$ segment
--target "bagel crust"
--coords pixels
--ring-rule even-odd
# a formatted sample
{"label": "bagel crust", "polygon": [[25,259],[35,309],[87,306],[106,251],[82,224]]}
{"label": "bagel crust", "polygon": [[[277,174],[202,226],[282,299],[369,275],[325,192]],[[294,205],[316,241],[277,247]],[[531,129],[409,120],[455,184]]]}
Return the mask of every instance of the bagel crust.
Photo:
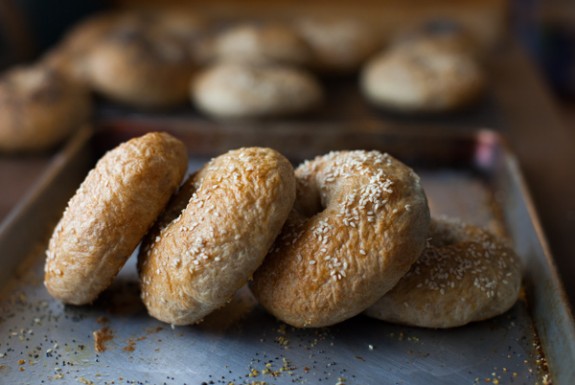
{"label": "bagel crust", "polygon": [[142,298],[151,316],[175,326],[196,323],[212,311],[224,305],[238,289],[244,286],[261,263],[288,216],[295,198],[295,179],[292,166],[282,155],[272,149],[262,148],[245,148],[235,150],[214,159],[186,182],[143,244],[139,258],[139,268]]}
{"label": "bagel crust", "polygon": [[44,66],[38,65],[29,67],[17,67],[3,74],[0,80],[0,151],[9,152],[29,152],[46,150],[62,141],[76,129],[87,122],[92,110],[91,100],[88,90],[64,77],[58,72]]}
{"label": "bagel crust", "polygon": [[182,142],[165,133],[151,133],[122,144],[104,155],[90,172],[70,201],[50,240],[45,268],[45,285],[51,295],[65,303],[79,305],[90,303],[109,285],[158,216],[181,181],[187,168],[187,150]]}
{"label": "bagel crust", "polygon": [[328,154],[304,163],[296,169],[297,195],[294,208],[272,251],[254,275],[251,289],[261,305],[280,320],[297,327],[320,327],[334,324],[360,313],[393,287],[407,271],[424,249],[430,219],[426,198],[416,174],[409,168],[391,156],[374,151],[342,151]]}
{"label": "bagel crust", "polygon": [[366,311],[367,315],[386,321],[429,328],[445,328],[461,326],[470,322],[487,319],[503,313],[513,306],[518,297],[521,284],[521,271],[520,260],[515,252],[494,236],[480,228],[451,220],[441,219],[432,222],[429,244],[421,256],[411,269],[392,290]]}

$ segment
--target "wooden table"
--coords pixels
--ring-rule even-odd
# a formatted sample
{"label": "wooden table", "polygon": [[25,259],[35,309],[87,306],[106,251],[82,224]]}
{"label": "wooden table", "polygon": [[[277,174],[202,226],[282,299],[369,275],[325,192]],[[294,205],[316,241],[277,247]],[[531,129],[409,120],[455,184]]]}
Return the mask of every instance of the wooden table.
{"label": "wooden table", "polygon": [[495,95],[503,110],[506,128],[503,133],[507,138],[511,148],[518,158],[552,253],[573,309],[575,305],[575,237],[573,233],[575,229],[575,127],[568,127],[564,125],[548,89],[542,81],[533,64],[527,60],[523,51],[515,45],[511,45],[500,52],[491,64]]}
{"label": "wooden table", "polygon": [[[506,44],[493,55],[493,60],[489,63],[493,93],[497,103],[502,109],[502,121],[499,127],[488,127],[498,129],[507,139],[512,150],[518,158],[532,196],[551,250],[573,307],[575,304],[575,237],[572,233],[575,228],[575,145],[575,129],[564,126],[548,90],[539,77],[537,71],[516,44]],[[26,193],[30,191],[54,155],[30,157],[0,157],[0,219],[6,217],[9,212]]]}

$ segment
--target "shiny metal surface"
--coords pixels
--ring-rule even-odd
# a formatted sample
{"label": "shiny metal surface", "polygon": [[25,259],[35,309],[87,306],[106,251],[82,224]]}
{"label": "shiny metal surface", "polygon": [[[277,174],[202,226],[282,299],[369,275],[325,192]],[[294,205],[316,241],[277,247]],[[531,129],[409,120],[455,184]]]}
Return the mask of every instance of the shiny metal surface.
{"label": "shiny metal surface", "polygon": [[[525,263],[525,296],[507,313],[494,319],[451,330],[429,330],[392,325],[360,316],[332,327],[313,330],[298,330],[282,324],[263,312],[245,288],[224,308],[206,318],[201,325],[173,328],[148,317],[139,299],[135,262],[133,257],[113,284],[93,306],[79,307],[64,306],[50,298],[42,285],[45,240],[55,222],[35,219],[38,211],[58,216],[72,190],[58,189],[57,185],[77,185],[88,168],[87,150],[103,151],[122,139],[142,133],[132,127],[118,125],[103,131],[93,139],[79,138],[83,144],[68,150],[62,164],[55,168],[43,187],[0,232],[1,291],[0,296],[0,384],[64,383],[105,384],[231,384],[477,384],[481,383],[508,384],[571,384],[575,374],[572,363],[575,359],[573,326],[553,268],[515,162],[495,134],[484,130],[475,135],[395,133],[359,127],[353,134],[328,130],[292,132],[288,136],[273,130],[250,136],[231,131],[215,132],[208,127],[163,127],[184,140],[193,154],[190,169],[197,168],[207,158],[229,148],[252,144],[273,146],[296,161],[334,148],[376,148],[389,152],[413,166],[421,175],[435,215],[447,214],[488,227],[493,231],[509,236]],[[103,335],[101,351],[95,352],[93,332]],[[46,191],[64,195],[57,201],[44,199]],[[13,231],[30,225],[31,231]]]}

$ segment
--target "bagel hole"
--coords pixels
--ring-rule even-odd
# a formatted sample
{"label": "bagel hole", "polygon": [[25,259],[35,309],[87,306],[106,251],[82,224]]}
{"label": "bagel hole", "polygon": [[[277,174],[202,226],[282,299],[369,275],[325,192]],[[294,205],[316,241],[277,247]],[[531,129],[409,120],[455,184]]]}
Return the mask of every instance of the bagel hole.
{"label": "bagel hole", "polygon": [[320,213],[325,210],[326,206],[322,199],[320,192],[315,186],[308,186],[304,187],[298,185],[298,192],[296,201],[295,208],[300,214],[306,217],[311,217],[316,215]]}

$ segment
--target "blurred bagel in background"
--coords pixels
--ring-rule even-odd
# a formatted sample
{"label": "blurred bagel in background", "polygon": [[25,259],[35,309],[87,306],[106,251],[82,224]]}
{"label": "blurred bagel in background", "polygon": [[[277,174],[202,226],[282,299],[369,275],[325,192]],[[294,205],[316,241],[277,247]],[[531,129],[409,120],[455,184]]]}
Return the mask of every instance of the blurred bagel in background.
{"label": "blurred bagel in background", "polygon": [[279,23],[267,22],[265,23],[241,23],[221,32],[214,40],[212,50],[214,61],[249,63],[254,64],[277,64],[301,66],[309,64],[312,53],[305,41],[289,25]]}
{"label": "blurred bagel in background", "polygon": [[477,59],[481,59],[484,54],[486,49],[470,31],[462,24],[454,19],[446,18],[433,18],[398,30],[394,35],[389,45],[392,48],[405,45],[406,49],[410,49],[418,44],[433,44],[443,50],[448,50]]}
{"label": "blurred bagel in background", "polygon": [[75,130],[88,121],[92,110],[92,103],[88,90],[55,70],[41,65],[15,67],[0,76],[0,152],[30,152],[46,150],[54,146],[63,140]]}
{"label": "blurred bagel in background", "polygon": [[191,85],[191,96],[193,101],[198,108],[209,115],[220,118],[258,118],[293,115],[308,111],[321,104],[323,93],[320,85],[311,74],[301,69],[275,65],[263,66],[235,63],[221,63],[207,68],[195,77]]}
{"label": "blurred bagel in background", "polygon": [[358,19],[339,17],[305,17],[294,20],[294,27],[311,49],[312,54],[311,67],[322,74],[344,74],[357,71],[369,57],[382,48],[382,39],[370,23]]}
{"label": "blurred bagel in background", "polygon": [[108,11],[110,12],[99,13],[88,17],[80,21],[69,30],[63,38],[61,42],[47,52],[41,60],[47,65],[61,72],[79,82],[86,82],[86,58],[92,48],[96,44],[113,28],[121,22],[122,18],[129,17],[124,13],[116,11]]}
{"label": "blurred bagel in background", "polygon": [[180,104],[187,100],[189,81],[195,69],[191,59],[189,49],[178,36],[165,28],[148,27],[145,19],[134,18],[114,28],[95,44],[88,55],[86,67],[88,82],[95,91],[115,101],[139,108],[164,108]]}
{"label": "blurred bagel in background", "polygon": [[374,105],[405,113],[425,113],[450,111],[465,107],[479,98],[485,89],[486,79],[483,69],[478,61],[468,54],[452,48],[450,43],[428,39],[417,39],[394,46],[371,59],[364,67],[361,74],[360,85],[363,95]]}

